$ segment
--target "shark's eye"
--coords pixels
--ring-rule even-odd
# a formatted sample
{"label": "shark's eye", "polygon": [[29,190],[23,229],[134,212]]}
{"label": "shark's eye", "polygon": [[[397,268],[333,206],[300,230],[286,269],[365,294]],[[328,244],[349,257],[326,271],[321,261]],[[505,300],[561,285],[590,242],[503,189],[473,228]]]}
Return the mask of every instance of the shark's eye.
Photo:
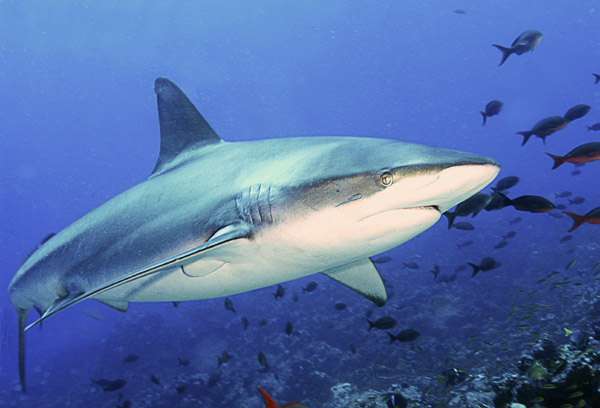
{"label": "shark's eye", "polygon": [[380,176],[379,180],[380,184],[384,187],[388,187],[388,186],[392,185],[393,181],[393,177],[391,173],[389,172],[383,172]]}

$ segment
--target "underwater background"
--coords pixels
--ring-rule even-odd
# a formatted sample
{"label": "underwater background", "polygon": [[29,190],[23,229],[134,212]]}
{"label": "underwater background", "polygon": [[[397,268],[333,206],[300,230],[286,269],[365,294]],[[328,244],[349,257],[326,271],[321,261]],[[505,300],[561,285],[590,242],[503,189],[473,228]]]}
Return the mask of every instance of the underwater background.
{"label": "underwater background", "polygon": [[[517,175],[521,181],[507,192],[507,196],[539,195],[580,215],[600,206],[600,162],[577,167],[568,163],[554,170],[546,152],[563,155],[583,143],[600,141],[600,133],[586,128],[600,121],[600,88],[591,73],[600,73],[600,4],[597,0],[491,1],[163,1],[0,1],[0,288],[6,288],[25,257],[48,233],[57,232],[113,196],[144,180],[154,167],[160,144],[154,80],[165,76],[179,85],[224,141],[237,141],[290,136],[339,135],[388,138],[462,150],[492,157],[503,167],[498,178]],[[403,394],[410,407],[498,407],[518,401],[528,407],[600,407],[600,348],[596,329],[600,323],[600,225],[585,224],[568,235],[573,221],[558,210],[547,213],[520,212],[511,207],[456,220],[473,224],[475,230],[448,229],[445,217],[418,237],[382,255],[378,268],[387,284],[389,300],[382,309],[322,274],[282,284],[286,294],[275,299],[276,286],[229,297],[237,313],[225,309],[223,298],[181,303],[133,303],[126,314],[87,300],[27,332],[27,394],[21,394],[18,381],[16,315],[4,291],[0,298],[0,407],[263,407],[257,387],[263,387],[277,402],[301,401],[309,407],[386,407],[387,394]],[[524,146],[517,132],[529,129],[544,117],[562,115],[577,103],[591,106],[589,114],[543,140],[534,137]],[[499,68],[501,54],[492,44],[508,45],[525,30],[539,30],[544,36],[535,51],[512,56]],[[390,344],[386,330],[369,329],[369,323],[386,315],[398,321],[391,333],[411,328],[421,333],[417,340]],[[483,126],[480,111],[494,98],[505,103],[502,111]],[[467,262],[478,263],[490,256],[502,265],[472,277]],[[118,391],[104,391],[89,378],[127,381]],[[268,371],[257,361],[259,351],[267,358]],[[231,358],[217,366],[224,350]],[[584,340],[574,339],[568,332],[582,333]],[[303,291],[314,280],[316,290]],[[438,280],[430,271],[439,265]]]}

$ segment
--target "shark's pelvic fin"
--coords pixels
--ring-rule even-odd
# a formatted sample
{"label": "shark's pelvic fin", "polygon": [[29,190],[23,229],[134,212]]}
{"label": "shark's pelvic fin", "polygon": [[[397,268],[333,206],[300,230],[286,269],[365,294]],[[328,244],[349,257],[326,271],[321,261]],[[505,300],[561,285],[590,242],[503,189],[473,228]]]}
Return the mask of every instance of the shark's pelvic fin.
{"label": "shark's pelvic fin", "polygon": [[379,306],[383,306],[387,300],[387,293],[380,275],[371,260],[368,258],[356,262],[336,267],[323,272],[322,273],[362,295]]}
{"label": "shark's pelvic fin", "polygon": [[[229,225],[219,230],[208,240],[202,244],[189,250],[115,279],[87,292],[81,294],[69,295],[58,299],[47,309],[41,317],[32,323],[25,327],[25,331],[29,329],[42,321],[64,309],[89,298],[92,298],[100,294],[135,280],[157,273],[164,271],[169,271],[180,266],[193,262],[205,252],[226,243],[237,239],[250,238],[252,231],[250,225],[243,223],[237,223],[239,224]],[[119,309],[113,305],[126,302],[111,302],[110,306]],[[108,304],[106,301],[101,302]]]}
{"label": "shark's pelvic fin", "polygon": [[100,299],[94,299],[114,309],[122,312],[126,312],[127,311],[129,306],[129,302],[123,301],[116,301]]}
{"label": "shark's pelvic fin", "polygon": [[184,93],[174,84],[166,78],[158,78],[155,82],[155,91],[157,95],[161,142],[160,153],[155,167],[152,174],[161,173],[169,167],[169,162],[185,150],[222,142],[222,140],[198,111]]}

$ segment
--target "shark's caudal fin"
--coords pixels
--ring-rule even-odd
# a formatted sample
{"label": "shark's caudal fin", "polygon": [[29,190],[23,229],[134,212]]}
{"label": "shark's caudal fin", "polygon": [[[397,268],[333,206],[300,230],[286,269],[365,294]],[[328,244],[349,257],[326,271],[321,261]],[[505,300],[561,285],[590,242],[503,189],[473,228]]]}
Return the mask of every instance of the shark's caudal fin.
{"label": "shark's caudal fin", "polygon": [[495,47],[502,52],[502,59],[499,65],[499,66],[503,65],[503,64],[512,53],[513,52],[512,48],[509,48],[501,46],[496,44],[491,44]]}
{"label": "shark's caudal fin", "polygon": [[24,309],[17,309],[18,319],[18,356],[19,376],[21,387],[22,392],[25,393],[26,391],[25,376],[25,329],[28,312],[28,310]]}
{"label": "shark's caudal fin", "polygon": [[[185,252],[178,254],[141,269],[125,275],[104,284],[87,292],[78,294],[70,294],[62,298],[57,299],[44,313],[41,317],[32,323],[25,327],[25,331],[51,316],[86,299],[92,298],[112,289],[141,278],[165,271],[169,271],[192,261],[206,251],[226,243],[237,239],[246,238],[251,235],[251,228],[246,224],[241,223],[222,228],[213,235],[209,240],[202,244]],[[127,310],[128,302],[114,302],[102,300],[102,303],[121,311]]]}
{"label": "shark's caudal fin", "polygon": [[322,273],[362,295],[379,306],[383,306],[387,300],[387,295],[385,287],[377,269],[369,258],[356,262],[336,267],[323,272]]}
{"label": "shark's caudal fin", "polygon": [[198,111],[184,93],[174,84],[166,78],[158,78],[155,82],[155,90],[157,97],[161,140],[160,153],[155,167],[151,176],[167,170],[171,161],[181,153],[189,149],[196,149],[203,146],[222,142],[222,140]]}

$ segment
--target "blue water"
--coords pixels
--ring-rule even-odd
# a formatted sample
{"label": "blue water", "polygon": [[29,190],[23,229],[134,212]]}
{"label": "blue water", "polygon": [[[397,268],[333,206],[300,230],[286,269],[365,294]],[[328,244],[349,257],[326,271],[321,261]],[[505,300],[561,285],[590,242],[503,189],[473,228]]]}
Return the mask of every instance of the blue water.
{"label": "blue water", "polygon": [[[129,1],[29,2],[0,0],[0,238],[0,288],[6,288],[25,256],[49,233],[58,231],[108,199],[145,179],[154,167],[160,142],[153,79],[164,76],[178,84],[224,140],[235,141],[288,136],[345,135],[399,139],[468,151],[492,157],[502,165],[500,176],[517,175],[522,181],[508,195],[535,194],[569,205],[553,195],[567,189],[586,201],[568,208],[580,214],[600,206],[599,162],[582,166],[575,177],[570,163],[551,171],[552,161],[544,152],[564,154],[580,144],[598,140],[600,133],[589,132],[585,126],[600,122],[600,89],[591,74],[600,72],[600,10],[596,0],[565,1],[387,1],[383,2],[319,1]],[[562,327],[585,328],[599,288],[591,266],[600,258],[600,226],[586,224],[574,232],[570,241],[559,242],[571,225],[570,219],[505,210],[480,214],[472,220],[475,231],[447,230],[445,219],[413,240],[387,253],[393,260],[379,267],[393,295],[383,309],[321,275],[283,284],[287,295],[275,302],[272,287],[231,297],[239,314],[224,310],[222,299],[183,303],[176,309],[170,304],[134,304],[125,315],[90,300],[64,312],[27,335],[27,396],[19,392],[16,358],[16,319],[6,295],[0,298],[0,407],[115,406],[119,397],[90,384],[89,378],[126,379],[120,403],[129,398],[134,407],[183,406],[262,407],[256,385],[265,388],[281,403],[299,399],[312,408],[332,406],[332,385],[349,382],[357,391],[382,391],[394,384],[402,384],[424,403],[444,398],[434,379],[455,361],[472,374],[495,375],[513,368],[520,352],[543,333],[550,333],[560,343]],[[564,114],[573,104],[590,104],[591,112],[549,137],[545,146],[536,137],[523,147],[517,131],[527,130],[544,117]],[[400,328],[415,328],[422,333],[418,341],[409,345],[390,344],[384,331],[367,331],[366,312],[395,316]],[[464,262],[477,262],[492,255],[503,267],[470,278],[470,270],[459,272],[456,282],[436,285],[429,270],[437,263],[447,275]],[[494,43],[508,46],[523,30],[539,30],[545,36],[533,53],[510,57],[502,67]],[[508,315],[514,305],[533,300],[550,308],[536,314],[534,328],[517,328]],[[551,289],[535,282],[555,269],[584,285]],[[482,127],[479,111],[493,98],[504,102],[504,110]],[[235,358],[217,369],[216,356],[226,349]],[[505,248],[493,249],[508,230],[518,231]],[[257,360],[258,351],[264,352],[272,369],[263,374]],[[304,295],[300,289],[313,279],[320,285],[315,292]],[[283,331],[288,320],[300,334],[289,338]],[[125,366],[121,359],[134,351],[141,359]],[[218,371],[220,378],[213,388],[204,383]],[[420,270],[403,269],[403,262],[417,262]],[[177,367],[178,356],[191,360],[189,367]],[[470,238],[475,244],[459,250],[456,245]],[[189,385],[180,396],[174,390],[180,382]],[[347,302],[348,310],[334,310],[335,302]],[[251,322],[247,331],[242,330],[241,314]],[[162,380],[160,386],[150,382],[151,374]],[[565,272],[565,265],[575,258],[576,263]],[[265,318],[269,324],[259,328],[258,321]],[[522,222],[508,225],[518,215]]]}

